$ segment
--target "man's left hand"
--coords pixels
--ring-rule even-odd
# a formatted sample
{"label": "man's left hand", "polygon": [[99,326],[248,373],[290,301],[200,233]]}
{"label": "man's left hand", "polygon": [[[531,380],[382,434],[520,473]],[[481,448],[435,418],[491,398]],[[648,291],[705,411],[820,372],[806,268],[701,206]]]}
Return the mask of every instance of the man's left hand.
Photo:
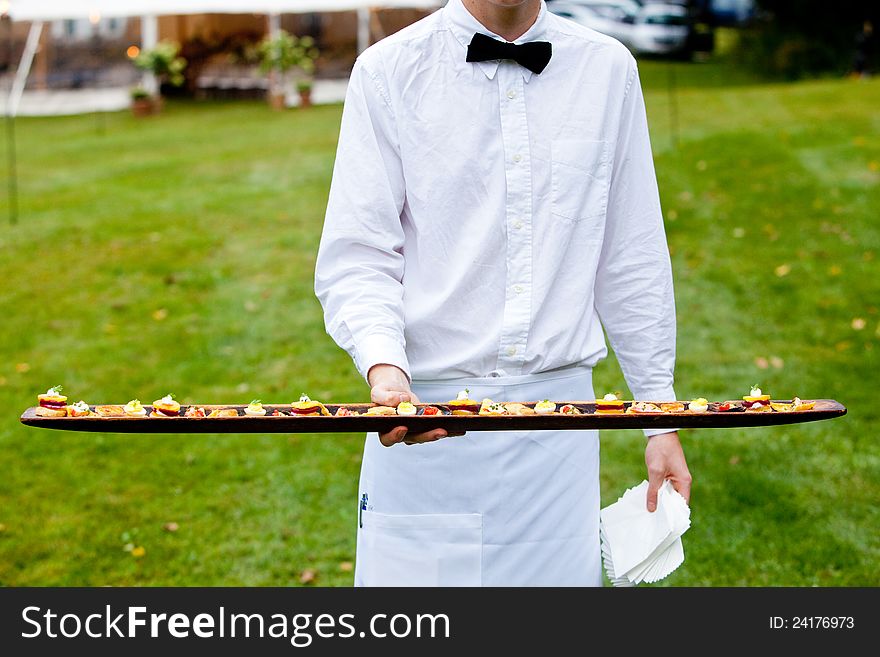
{"label": "man's left hand", "polygon": [[664,481],[668,479],[672,482],[673,487],[689,502],[692,479],[685,458],[677,432],[670,432],[650,437],[646,446],[645,457],[648,473],[649,486],[647,496],[647,508],[649,512],[655,512],[657,505],[658,492]]}

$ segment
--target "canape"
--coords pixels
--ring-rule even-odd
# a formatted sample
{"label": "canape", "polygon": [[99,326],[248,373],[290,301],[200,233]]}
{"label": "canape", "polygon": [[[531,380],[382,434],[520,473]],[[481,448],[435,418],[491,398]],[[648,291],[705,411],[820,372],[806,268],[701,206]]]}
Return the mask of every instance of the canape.
{"label": "canape", "polygon": [[534,407],[535,412],[539,415],[544,415],[551,414],[556,411],[556,406],[555,402],[550,401],[546,399],[536,403]]}
{"label": "canape", "polygon": [[459,392],[456,399],[450,401],[446,404],[450,409],[453,415],[473,415],[479,412],[481,404],[478,402],[469,398],[469,388]]}
{"label": "canape", "polygon": [[244,410],[244,414],[247,416],[265,416],[267,413],[266,409],[262,406],[261,400],[257,399],[256,400],[252,400]]}
{"label": "canape", "polygon": [[770,395],[763,394],[762,390],[756,385],[751,388],[749,395],[743,396],[744,407],[747,412],[765,412],[772,411],[770,404]]}
{"label": "canape", "polygon": [[321,415],[328,416],[331,414],[322,403],[311,399],[306,394],[302,394],[298,402],[291,402],[291,411],[293,415],[308,416],[317,416]]}
{"label": "canape", "polygon": [[153,410],[149,417],[156,417],[160,418],[175,417],[180,414],[180,405],[177,401],[173,399],[173,395],[169,394],[164,397],[153,402]]}
{"label": "canape", "polygon": [[36,415],[44,417],[63,417],[67,415],[67,397],[61,394],[62,386],[58,385],[51,388],[45,393],[38,395],[38,406],[35,411]]}
{"label": "canape", "polygon": [[635,401],[627,408],[626,413],[630,414],[649,413],[662,413],[663,411],[661,407],[651,402]]}
{"label": "canape", "polygon": [[417,414],[417,409],[415,405],[408,401],[403,401],[397,406],[396,411],[397,415],[404,416],[413,416]]}
{"label": "canape", "polygon": [[618,414],[624,412],[624,402],[620,400],[617,394],[613,393],[608,393],[601,399],[596,401],[596,414]]}
{"label": "canape", "polygon": [[118,405],[97,405],[94,410],[98,416],[105,417],[120,417],[125,415],[125,413],[122,406]]}
{"label": "canape", "polygon": [[92,415],[96,415],[91,410],[88,404],[81,400],[74,404],[66,406],[67,415],[70,417],[86,417]]}
{"label": "canape", "polygon": [[144,417],[148,414],[146,410],[138,399],[133,399],[123,406],[123,411],[126,417]]}

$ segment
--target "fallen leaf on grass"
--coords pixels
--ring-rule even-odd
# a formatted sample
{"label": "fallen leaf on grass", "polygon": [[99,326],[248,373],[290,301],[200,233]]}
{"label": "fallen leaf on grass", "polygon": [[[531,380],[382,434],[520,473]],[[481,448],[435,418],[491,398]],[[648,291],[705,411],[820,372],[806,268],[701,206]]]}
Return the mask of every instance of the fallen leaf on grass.
{"label": "fallen leaf on grass", "polygon": [[255,312],[258,308],[257,304],[250,300],[246,300],[244,304],[244,309],[248,312]]}
{"label": "fallen leaf on grass", "polygon": [[777,277],[783,277],[789,274],[791,270],[791,266],[788,264],[783,264],[778,266],[774,270],[774,272]]}
{"label": "fallen leaf on grass", "polygon": [[740,457],[735,455],[731,457],[730,456],[729,463],[731,465],[737,465],[740,461]]}
{"label": "fallen leaf on grass", "polygon": [[1,533],[5,532],[7,528],[5,524],[1,523],[0,524],[0,533]]}
{"label": "fallen leaf on grass", "polygon": [[852,342],[845,340],[839,342],[835,345],[835,349],[840,352],[850,349]]}
{"label": "fallen leaf on grass", "polygon": [[770,359],[770,363],[774,369],[781,369],[784,365],[783,359],[777,356],[772,356]]}
{"label": "fallen leaf on grass", "polygon": [[874,171],[875,172],[879,170],[880,170],[880,164],[876,161],[872,161],[868,163],[868,167],[870,171]]}
{"label": "fallen leaf on grass", "polygon": [[736,227],[732,232],[733,236],[736,238],[740,238],[744,237],[745,233],[745,229],[741,227]]}
{"label": "fallen leaf on grass", "polygon": [[314,582],[317,576],[316,570],[311,569],[305,569],[301,574],[299,579],[300,583],[304,584],[308,584]]}
{"label": "fallen leaf on grass", "polygon": [[152,318],[156,321],[162,321],[166,319],[168,315],[168,311],[164,308],[156,309],[152,314]]}
{"label": "fallen leaf on grass", "polygon": [[178,531],[179,527],[178,523],[174,522],[169,522],[169,523],[164,524],[163,529],[168,532],[173,532],[171,533]]}
{"label": "fallen leaf on grass", "polygon": [[4,377],[0,376],[0,387],[5,386],[7,383],[7,379]]}
{"label": "fallen leaf on grass", "polygon": [[840,266],[836,265],[832,265],[828,270],[828,274],[831,276],[838,276],[842,273],[842,269]]}
{"label": "fallen leaf on grass", "polygon": [[756,357],[754,362],[756,366],[760,369],[768,369],[769,364],[766,358],[762,357]]}
{"label": "fallen leaf on grass", "polygon": [[16,372],[21,373],[25,373],[29,371],[31,369],[29,364],[25,362],[22,362],[15,365]]}
{"label": "fallen leaf on grass", "polygon": [[139,559],[145,556],[146,552],[145,548],[141,546],[137,546],[131,550],[131,554],[134,558]]}
{"label": "fallen leaf on grass", "polygon": [[353,570],[353,563],[348,561],[344,561],[346,562],[341,562],[339,565],[339,570],[345,572],[349,572]]}
{"label": "fallen leaf on grass", "polygon": [[866,320],[862,318],[853,318],[851,323],[851,327],[855,330],[859,331],[864,329],[866,325]]}

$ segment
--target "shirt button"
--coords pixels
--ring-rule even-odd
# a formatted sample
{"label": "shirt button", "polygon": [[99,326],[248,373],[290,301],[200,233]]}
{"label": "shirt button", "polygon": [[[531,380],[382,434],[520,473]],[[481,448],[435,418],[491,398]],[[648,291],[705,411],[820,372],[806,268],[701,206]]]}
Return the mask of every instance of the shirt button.
{"label": "shirt button", "polygon": [[523,222],[519,220],[518,220],[513,224],[514,226],[514,228],[518,230],[523,228]]}
{"label": "shirt button", "polygon": [[507,349],[507,355],[509,356],[513,356],[516,354],[517,350],[515,346],[512,346]]}
{"label": "shirt button", "polygon": [[516,164],[517,163],[521,162],[522,158],[523,157],[519,154],[517,154],[513,156],[513,160]]}
{"label": "shirt button", "polygon": [[513,288],[514,292],[518,294],[521,294],[523,291],[523,286],[519,285],[515,285]]}
{"label": "shirt button", "polygon": [[507,93],[507,97],[510,99],[514,99],[516,96],[517,95],[515,90],[509,90]]}

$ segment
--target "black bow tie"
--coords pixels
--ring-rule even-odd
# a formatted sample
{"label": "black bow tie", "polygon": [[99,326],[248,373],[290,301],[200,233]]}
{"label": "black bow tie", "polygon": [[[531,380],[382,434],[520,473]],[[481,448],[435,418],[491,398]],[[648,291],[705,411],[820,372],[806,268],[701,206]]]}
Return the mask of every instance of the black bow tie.
{"label": "black bow tie", "polygon": [[542,41],[530,42],[519,45],[512,43],[503,42],[480,33],[476,33],[468,47],[467,62],[507,59],[513,60],[535,73],[540,74],[550,61],[552,50],[551,43]]}

